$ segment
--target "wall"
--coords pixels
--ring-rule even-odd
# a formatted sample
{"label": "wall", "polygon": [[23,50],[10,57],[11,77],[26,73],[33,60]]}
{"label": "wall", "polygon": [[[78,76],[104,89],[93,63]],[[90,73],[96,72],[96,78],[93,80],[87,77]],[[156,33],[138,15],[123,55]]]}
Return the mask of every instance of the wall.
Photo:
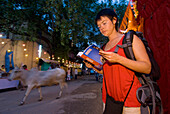
{"label": "wall", "polygon": [[170,65],[170,58],[169,60],[170,54],[170,37],[169,33],[170,27],[170,20],[169,22],[170,16],[170,9],[169,4],[168,6],[170,0],[138,0],[138,7],[139,15],[141,15],[145,20],[144,29],[145,33],[144,35],[150,46],[154,54],[154,56],[160,67],[161,74],[161,78],[157,81],[159,85],[160,89],[161,98],[163,103],[164,113],[165,114],[170,114],[170,70],[169,63]]}
{"label": "wall", "polygon": [[[22,63],[27,65],[28,69],[30,69],[34,67],[37,67],[38,59],[37,60],[38,56],[38,50],[39,46],[36,42],[24,41],[16,40],[18,41],[11,41],[10,39],[6,39],[0,38],[0,66],[4,64],[5,64],[5,58],[6,50],[10,50],[13,51],[13,56],[14,64],[18,66],[19,67],[20,67]],[[48,53],[44,54],[45,51],[42,48],[42,55],[41,57],[45,59],[49,59],[49,55]],[[27,54],[28,54],[28,56],[24,56]],[[4,42],[4,44],[1,43]],[[25,44],[25,46],[22,45]],[[23,50],[26,49],[26,51]]]}

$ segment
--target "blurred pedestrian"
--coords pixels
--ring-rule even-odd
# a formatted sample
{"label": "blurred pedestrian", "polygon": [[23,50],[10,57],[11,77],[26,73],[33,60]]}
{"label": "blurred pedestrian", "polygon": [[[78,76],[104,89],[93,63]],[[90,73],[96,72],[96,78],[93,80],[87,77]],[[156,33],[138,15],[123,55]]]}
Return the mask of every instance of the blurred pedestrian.
{"label": "blurred pedestrian", "polygon": [[4,72],[6,72],[5,65],[2,65],[1,67],[1,71]]}
{"label": "blurred pedestrian", "polygon": [[96,71],[94,71],[96,80],[97,82],[99,78],[99,73]]}
{"label": "blurred pedestrian", "polygon": [[77,79],[78,73],[78,71],[76,67],[75,69],[75,79]]}
{"label": "blurred pedestrian", "polygon": [[75,68],[73,66],[72,71],[72,78],[75,78]]}
{"label": "blurred pedestrian", "polygon": [[24,70],[28,70],[27,67],[27,65],[23,65],[22,67]]}
{"label": "blurred pedestrian", "polygon": [[42,71],[47,71],[51,65],[51,64],[46,62],[41,58],[40,57],[38,65],[38,69]]}
{"label": "blurred pedestrian", "polygon": [[67,73],[67,80],[71,80],[71,70],[72,69],[68,68]]}

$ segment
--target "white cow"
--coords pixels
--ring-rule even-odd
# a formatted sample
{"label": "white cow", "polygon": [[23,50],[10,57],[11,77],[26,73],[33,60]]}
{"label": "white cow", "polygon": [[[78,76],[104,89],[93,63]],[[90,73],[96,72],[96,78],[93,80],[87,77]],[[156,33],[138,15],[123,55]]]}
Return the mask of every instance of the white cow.
{"label": "white cow", "polygon": [[27,97],[33,88],[38,88],[39,94],[40,92],[40,97],[39,101],[41,101],[43,97],[42,96],[41,90],[41,86],[49,86],[55,84],[59,84],[60,88],[60,91],[58,97],[56,99],[61,97],[63,87],[67,85],[65,81],[66,73],[63,69],[59,68],[51,69],[53,70],[43,71],[38,71],[38,70],[34,68],[29,71],[23,69],[15,68],[12,72],[9,77],[9,80],[20,80],[23,84],[27,86],[27,89],[24,97],[20,104],[21,105],[23,105],[24,104]]}

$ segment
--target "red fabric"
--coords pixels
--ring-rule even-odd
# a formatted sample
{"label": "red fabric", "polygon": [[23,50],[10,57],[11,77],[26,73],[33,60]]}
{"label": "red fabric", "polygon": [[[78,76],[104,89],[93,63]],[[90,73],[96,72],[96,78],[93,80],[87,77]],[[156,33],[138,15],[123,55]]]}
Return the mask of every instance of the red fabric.
{"label": "red fabric", "polygon": [[161,77],[159,81],[158,79],[158,83],[160,87],[161,97],[163,102],[164,114],[166,114],[170,113],[170,87],[170,71],[169,67],[170,61],[169,57],[170,43],[170,37],[169,33],[170,27],[170,20],[169,22],[170,16],[170,8],[168,3],[170,0],[138,0],[137,8],[140,16],[144,17],[145,21],[144,28],[144,35],[147,40],[148,41],[150,46],[153,51],[155,58],[157,61],[160,67],[161,73]]}
{"label": "red fabric", "polygon": [[[133,80],[133,75],[134,77],[134,82],[127,98],[125,102],[124,106],[131,107],[140,107],[141,104],[138,101],[136,97],[136,91],[141,85],[137,77],[136,77],[134,72],[119,64],[111,63],[110,64],[107,60],[103,66],[104,75],[105,81],[103,79],[103,91],[102,98],[104,103],[106,100],[106,95],[105,82],[106,80],[107,92],[110,96],[111,96],[117,101],[124,101],[125,98],[128,92]],[[118,53],[120,55],[126,57],[123,49],[119,48]],[[114,52],[116,46],[109,50],[107,51],[109,52]],[[117,44],[122,45],[122,43],[123,37],[119,42],[119,43]]]}

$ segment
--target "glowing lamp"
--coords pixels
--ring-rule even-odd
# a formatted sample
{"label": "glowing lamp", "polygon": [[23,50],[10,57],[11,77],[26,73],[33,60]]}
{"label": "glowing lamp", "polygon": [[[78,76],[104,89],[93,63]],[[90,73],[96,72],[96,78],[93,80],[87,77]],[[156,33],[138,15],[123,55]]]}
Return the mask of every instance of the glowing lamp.
{"label": "glowing lamp", "polygon": [[25,47],[25,44],[23,44],[23,47]]}

